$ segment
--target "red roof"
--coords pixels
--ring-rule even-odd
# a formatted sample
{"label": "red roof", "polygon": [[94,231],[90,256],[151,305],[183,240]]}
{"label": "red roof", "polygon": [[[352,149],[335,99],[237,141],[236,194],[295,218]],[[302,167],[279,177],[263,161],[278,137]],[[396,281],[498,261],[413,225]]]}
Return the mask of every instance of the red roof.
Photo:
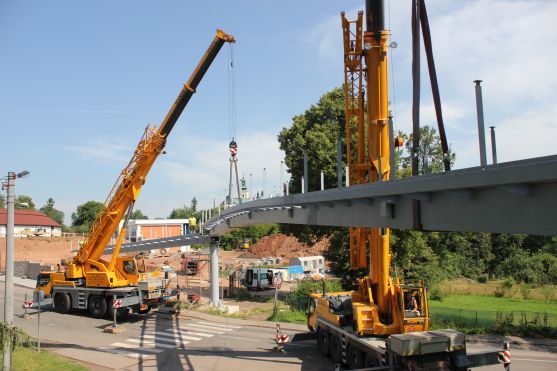
{"label": "red roof", "polygon": [[[62,226],[42,212],[29,210],[21,210],[15,209],[15,218],[14,225],[33,226],[43,226],[60,227]],[[0,225],[7,225],[7,209],[0,209]]]}

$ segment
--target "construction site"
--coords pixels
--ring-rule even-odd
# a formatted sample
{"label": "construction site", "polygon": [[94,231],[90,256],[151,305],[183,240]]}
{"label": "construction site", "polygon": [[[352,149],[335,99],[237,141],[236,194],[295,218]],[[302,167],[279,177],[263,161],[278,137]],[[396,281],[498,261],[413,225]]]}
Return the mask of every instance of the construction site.
{"label": "construction site", "polygon": [[473,0],[459,4],[434,0],[351,0],[342,5],[312,0],[299,4],[163,4],[124,2],[116,4],[71,3],[61,0],[49,5],[2,4],[11,36],[0,42],[14,58],[1,61],[10,94],[0,92],[6,139],[0,206],[1,337],[3,370],[353,370],[387,371],[554,370],[557,362],[557,153],[550,143],[557,131],[553,101],[557,98],[557,82],[552,73],[557,57],[551,47],[557,40],[551,15],[557,14],[557,4],[543,1]]}

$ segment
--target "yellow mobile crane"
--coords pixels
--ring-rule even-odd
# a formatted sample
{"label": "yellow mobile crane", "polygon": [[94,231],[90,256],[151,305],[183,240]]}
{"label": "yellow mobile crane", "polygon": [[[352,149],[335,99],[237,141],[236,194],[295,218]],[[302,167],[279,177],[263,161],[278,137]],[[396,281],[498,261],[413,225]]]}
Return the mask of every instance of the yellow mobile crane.
{"label": "yellow mobile crane", "polygon": [[[99,214],[90,229],[87,239],[68,266],[65,272],[40,272],[37,282],[37,291],[43,291],[46,298],[52,298],[55,310],[61,313],[66,313],[73,309],[87,309],[93,317],[102,317],[112,310],[112,300],[117,299],[122,300],[122,307],[118,312],[127,313],[129,307],[135,312],[146,312],[159,304],[168,293],[168,280],[149,280],[147,276],[139,272],[137,263],[134,257],[118,257],[126,231],[127,224],[142,187],[153,164],[164,148],[168,136],[184,109],[195,92],[198,85],[225,42],[234,43],[234,38],[218,29],[215,37],[169,111],[161,125],[157,128],[148,125],[129,163],[121,173],[106,200],[103,211]],[[117,230],[122,218],[124,222],[118,233],[117,242],[110,258],[107,262],[101,258],[111,238]]]}
{"label": "yellow mobile crane", "polygon": [[[467,354],[464,335],[453,330],[429,331],[429,315],[426,289],[422,281],[406,285],[390,277],[390,265],[389,228],[350,228],[350,263],[352,269],[368,268],[368,276],[357,280],[357,290],[353,291],[327,293],[323,281],[323,293],[310,295],[308,312],[308,328],[316,334],[321,353],[331,357],[335,363],[347,363],[350,368],[379,367],[376,369],[429,370],[466,370],[472,366],[499,363],[500,351]],[[347,162],[350,166],[350,185],[390,180],[390,154],[392,143],[389,131],[387,56],[389,33],[384,26],[384,0],[366,0],[366,13],[360,11],[356,20],[350,21],[341,13],[344,48]],[[421,3],[425,17],[425,5],[422,0],[417,0]],[[366,28],[364,33],[364,15]]]}

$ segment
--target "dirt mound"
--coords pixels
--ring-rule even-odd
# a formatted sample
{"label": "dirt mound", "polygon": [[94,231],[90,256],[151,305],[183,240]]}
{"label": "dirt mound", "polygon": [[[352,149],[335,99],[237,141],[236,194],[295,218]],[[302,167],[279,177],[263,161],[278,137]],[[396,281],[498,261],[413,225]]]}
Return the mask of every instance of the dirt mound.
{"label": "dirt mound", "polygon": [[264,237],[256,243],[250,247],[249,251],[259,258],[266,257],[281,257],[287,262],[290,258],[304,256],[322,255],[324,251],[326,251],[329,246],[329,239],[324,239],[311,246],[302,243],[294,237],[281,234],[276,234],[274,235]]}
{"label": "dirt mound", "polygon": [[[27,261],[43,265],[58,264],[61,259],[68,259],[72,256],[71,253],[72,250],[78,249],[78,242],[83,237],[48,237],[33,237],[29,238],[14,238],[14,261]],[[0,268],[3,269],[5,262],[5,238],[0,238]]]}

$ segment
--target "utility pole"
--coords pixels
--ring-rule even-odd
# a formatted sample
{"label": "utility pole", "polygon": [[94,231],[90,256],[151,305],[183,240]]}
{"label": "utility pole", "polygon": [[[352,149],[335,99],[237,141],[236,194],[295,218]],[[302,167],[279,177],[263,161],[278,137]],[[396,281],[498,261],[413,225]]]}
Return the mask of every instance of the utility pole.
{"label": "utility pole", "polygon": [[[14,191],[15,185],[15,179],[23,177],[29,174],[28,170],[17,174],[14,172],[9,172],[7,177],[2,179],[2,190],[7,189],[7,211],[6,234],[6,248],[5,271],[5,285],[4,318],[4,323],[11,328],[13,324],[13,303],[14,297],[13,287],[14,265],[14,212],[15,195]],[[5,334],[3,342],[3,371],[11,370],[11,336]]]}
{"label": "utility pole", "polygon": [[479,139],[480,159],[481,166],[483,167],[487,165],[486,152],[485,134],[484,123],[484,113],[483,106],[482,89],[481,84],[482,80],[475,80],[476,104],[477,110],[478,132]]}
{"label": "utility pole", "polygon": [[284,172],[284,161],[281,161],[280,164],[280,185],[281,189],[280,192],[280,196],[284,196],[284,184],[283,186],[284,180],[284,176],[283,178]]}
{"label": "utility pole", "polygon": [[495,130],[495,126],[490,126],[491,134],[491,138],[492,156],[493,164],[497,164],[498,163],[497,156],[496,141]]}

